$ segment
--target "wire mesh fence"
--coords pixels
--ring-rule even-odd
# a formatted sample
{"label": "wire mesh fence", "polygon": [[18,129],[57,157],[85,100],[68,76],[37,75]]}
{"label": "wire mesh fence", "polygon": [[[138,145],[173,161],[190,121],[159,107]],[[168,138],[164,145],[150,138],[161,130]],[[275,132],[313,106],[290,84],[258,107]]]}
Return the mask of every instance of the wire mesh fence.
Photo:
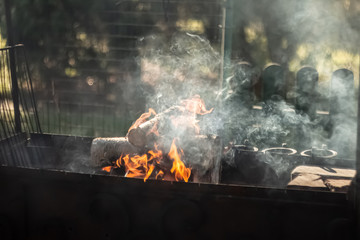
{"label": "wire mesh fence", "polygon": [[116,105],[110,105],[86,103],[61,102],[57,103],[53,101],[38,101],[40,122],[43,127],[43,131],[46,133],[65,134],[79,136],[124,136],[131,123],[131,121],[125,118],[116,112],[117,110]]}
{"label": "wire mesh fence", "polygon": [[40,124],[38,118],[37,108],[33,92],[32,82],[29,73],[24,47],[21,44],[16,46],[0,49],[0,95],[1,119],[0,138],[3,139],[9,138],[23,132],[29,133],[41,132]]}
{"label": "wire mesh fence", "polygon": [[[39,119],[44,132],[49,133],[83,136],[124,136],[134,120],[146,109],[139,88],[139,77],[142,70],[139,64],[139,39],[150,34],[164,34],[162,27],[191,32],[191,26],[200,24],[201,28],[198,34],[206,36],[215,45],[220,46],[221,40],[222,2],[217,0],[205,1],[201,0],[171,1],[147,0],[145,1],[107,1],[103,7],[93,12],[94,17],[101,28],[94,27],[91,22],[87,23],[90,27],[79,31],[75,34],[76,41],[71,40],[62,42],[53,41],[46,44],[46,54],[59,51],[67,56],[53,55],[53,61],[61,62],[63,57],[69,58],[64,67],[57,72],[53,72],[41,77],[43,84],[35,90],[38,98]],[[51,60],[45,59],[45,65],[52,65]],[[182,16],[183,9],[192,9],[187,11],[186,16]]]}
{"label": "wire mesh fence", "polygon": [[30,162],[28,152],[25,148],[29,133],[41,133],[40,123],[38,117],[36,104],[33,92],[33,88],[25,53],[24,46],[20,45],[0,49],[0,141],[1,139],[0,148],[1,164],[21,166],[29,166]]}

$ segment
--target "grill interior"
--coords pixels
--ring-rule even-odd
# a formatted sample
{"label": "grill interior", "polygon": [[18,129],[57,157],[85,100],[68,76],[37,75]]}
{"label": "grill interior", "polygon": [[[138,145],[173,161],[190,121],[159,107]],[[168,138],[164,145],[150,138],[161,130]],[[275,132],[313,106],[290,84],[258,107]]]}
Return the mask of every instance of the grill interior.
{"label": "grill interior", "polygon": [[[356,130],[356,101],[354,72],[345,68],[338,68],[331,74],[329,96],[319,92],[321,81],[318,70],[312,67],[301,67],[294,76],[292,86],[288,84],[288,70],[278,64],[270,64],[260,71],[245,61],[228,67],[230,46],[237,46],[226,37],[230,30],[221,30],[225,37],[221,72],[215,76],[207,75],[214,82],[217,77],[224,78],[222,92],[217,95],[222,100],[207,96],[215,116],[220,116],[223,126],[203,137],[216,139],[213,149],[218,158],[214,156],[216,177],[208,171],[204,178],[198,177],[195,168],[188,183],[171,180],[156,180],[151,176],[146,182],[141,178],[128,178],[124,168],[108,172],[102,169],[109,165],[93,164],[92,149],[94,138],[46,133],[41,131],[94,133],[88,135],[112,135],[121,124],[121,130],[117,137],[124,137],[126,121],[118,123],[116,116],[126,119],[129,111],[118,111],[107,99],[99,104],[92,105],[80,101],[103,88],[113,94],[118,75],[128,80],[138,76],[142,81],[151,79],[151,59],[142,58],[138,67],[133,59],[137,52],[148,53],[146,48],[161,40],[152,35],[141,40],[133,36],[150,32],[150,23],[134,23],[131,33],[124,34],[123,27],[128,24],[115,24],[119,12],[106,10],[104,17],[111,29],[111,48],[100,64],[93,64],[100,69],[82,69],[87,82],[80,78],[68,85],[62,81],[51,80],[53,100],[47,102],[39,101],[42,115],[39,116],[27,58],[22,44],[0,49],[0,157],[0,239],[117,239],[121,238],[144,239],[354,239],[358,228],[358,194],[355,174]],[[175,15],[170,12],[181,8],[176,1],[157,1],[147,4],[120,1],[121,13],[129,15],[155,5],[157,10],[162,9],[161,16],[169,23]],[[211,41],[218,43],[222,41],[214,32],[228,24],[233,2],[229,0],[224,6],[212,0],[208,12],[203,17],[214,17],[210,28]],[[179,36],[192,43],[205,42],[200,36],[186,33]],[[213,116],[200,116],[200,125],[209,131]],[[74,96],[75,103],[63,101],[75,93],[77,88],[90,91]],[[160,68],[163,72],[169,71],[181,79],[183,73]],[[107,88],[97,83],[102,76],[108,83]],[[125,109],[140,108],[129,100]],[[99,56],[81,56],[90,62]],[[112,71],[120,61],[124,69]],[[114,116],[102,122],[98,121],[104,115]],[[166,102],[166,98],[152,99],[152,102]],[[200,55],[206,55],[209,51],[199,48]],[[118,38],[127,40],[127,45],[117,42]],[[78,111],[80,120],[70,115]],[[91,122],[92,126],[82,126],[84,121]],[[179,54],[183,49],[170,48]],[[193,65],[196,59],[187,58]],[[206,93],[207,87],[201,87],[202,92]],[[222,8],[227,14],[218,14]],[[116,160],[119,155],[109,157]],[[45,129],[40,123],[47,123]],[[73,48],[66,44],[65,49]]]}

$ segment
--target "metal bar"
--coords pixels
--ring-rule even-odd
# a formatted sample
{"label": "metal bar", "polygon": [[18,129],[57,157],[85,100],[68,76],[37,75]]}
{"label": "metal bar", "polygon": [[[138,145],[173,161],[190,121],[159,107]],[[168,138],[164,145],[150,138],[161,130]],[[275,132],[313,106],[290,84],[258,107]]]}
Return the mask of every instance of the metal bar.
{"label": "metal bar", "polygon": [[229,67],[231,63],[232,42],[233,30],[233,0],[226,0],[224,4],[225,4],[225,10],[224,14],[225,16],[223,26],[222,26],[224,30],[223,35],[223,62],[224,60],[223,67],[223,84],[227,77],[229,77]]}
{"label": "metal bar", "polygon": [[[195,4],[198,3],[202,3],[206,2],[208,4],[216,4],[219,2],[215,1],[201,0],[197,0],[199,1],[187,1]],[[133,1],[129,0],[121,0],[117,2],[116,5],[120,6],[121,4],[128,3],[133,3]],[[159,3],[159,4],[163,2],[160,0],[153,0],[151,1],[140,1],[138,2],[147,3]],[[176,1],[171,1],[171,3],[182,3],[185,1],[181,0],[174,0]]]}
{"label": "metal bar", "polygon": [[[156,15],[163,16],[164,13],[163,12],[147,11],[133,11],[115,10],[105,10],[100,12],[101,13],[106,14],[110,14],[129,15],[134,15],[145,14],[153,16]],[[203,13],[205,14],[198,14],[202,16],[213,17],[221,17],[221,15],[219,14],[209,14]],[[179,16],[179,13],[175,12],[169,12],[168,15],[171,16]]]}
{"label": "metal bar", "polygon": [[[15,145],[16,141],[14,140],[13,136],[16,136],[14,119],[11,114],[10,109],[11,109],[9,101],[10,98],[9,93],[8,95],[6,91],[0,91],[0,98],[2,101],[0,113],[1,113],[1,120],[4,121],[3,128],[5,131],[5,135],[11,142],[9,147],[10,147],[11,150],[11,146]],[[2,57],[0,65],[0,69],[8,69],[9,65],[9,60],[8,51],[10,50],[2,51]],[[15,151],[15,153],[10,155],[12,155],[13,160],[16,165],[19,163],[20,157],[18,151]],[[1,71],[2,75],[2,79],[1,84],[2,89],[6,89],[6,79],[5,72]]]}
{"label": "metal bar", "polygon": [[2,50],[8,50],[14,47],[22,47],[25,45],[21,44],[17,44],[13,46],[7,46],[0,49]]}
{"label": "metal bar", "polygon": [[[355,199],[356,222],[357,232],[356,230],[357,238],[358,240],[360,237],[360,119],[359,121],[360,113],[360,85],[358,88],[358,104],[357,125],[357,135],[356,156],[356,167],[355,188]],[[360,55],[359,57],[359,70],[360,68]],[[360,78],[360,70],[359,72],[359,80]]]}
{"label": "metal bar", "polygon": [[21,44],[22,48],[25,62],[25,71],[28,76],[28,81],[29,89],[31,96],[31,100],[34,108],[35,120],[37,128],[38,133],[42,133],[39,117],[36,101],[34,92],[33,88],[32,81],[30,74],[30,69],[28,65],[28,61],[25,49]]}
{"label": "metal bar", "polygon": [[8,44],[10,47],[9,52],[10,70],[11,74],[12,88],[12,96],[14,108],[14,112],[15,130],[18,133],[22,132],[21,131],[20,111],[19,106],[19,89],[17,79],[15,65],[16,67],[15,52],[15,48],[10,46],[14,45],[13,32],[11,16],[11,9],[9,0],[4,0],[5,13],[7,29],[7,38]]}
{"label": "metal bar", "polygon": [[222,58],[220,69],[220,78],[219,89],[222,89],[224,85],[224,68],[225,44],[225,26],[224,28],[226,21],[226,8],[225,4],[222,8],[222,12],[221,29],[221,49],[220,47],[221,55],[221,60]]}
{"label": "metal bar", "polygon": [[11,13],[11,8],[9,0],[4,0],[5,17],[6,21],[7,33],[7,43],[9,47],[10,45],[9,49],[11,49],[12,48],[10,47],[14,45],[13,34],[12,24]]}

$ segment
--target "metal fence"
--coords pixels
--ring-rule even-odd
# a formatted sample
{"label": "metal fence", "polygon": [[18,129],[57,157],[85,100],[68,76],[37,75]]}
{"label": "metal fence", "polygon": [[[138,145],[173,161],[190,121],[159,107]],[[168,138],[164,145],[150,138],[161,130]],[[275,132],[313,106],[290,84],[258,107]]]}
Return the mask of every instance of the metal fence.
{"label": "metal fence", "polygon": [[0,139],[6,139],[20,133],[41,132],[40,124],[38,118],[37,108],[33,92],[32,81],[30,77],[24,48],[21,44],[16,46],[0,49],[0,112],[1,116]]}
{"label": "metal fence", "polygon": [[131,123],[131,121],[117,113],[117,109],[116,105],[95,104],[91,103],[80,103],[66,102],[62,101],[57,103],[53,101],[38,101],[40,112],[39,116],[41,124],[43,127],[43,131],[47,133],[64,134],[79,136],[124,136]]}
{"label": "metal fence", "polygon": [[204,27],[201,34],[209,38],[212,44],[220,46],[221,42],[222,2],[217,0],[205,1],[201,0],[171,1],[147,0],[145,1],[108,1],[108,5],[94,13],[98,18],[98,24],[102,26],[101,30],[94,27],[92,31],[76,36],[81,40],[96,39],[85,46],[81,46],[67,43],[61,44],[56,43],[47,45],[48,52],[63,48],[63,52],[70,53],[95,49],[96,54],[80,55],[73,57],[77,63],[81,63],[74,67],[67,67],[63,73],[53,72],[42,78],[42,84],[36,90],[36,96],[38,100],[40,122],[44,132],[51,133],[84,136],[121,136],[125,135],[132,122],[146,109],[141,94],[130,99],[124,89],[132,88],[137,92],[141,70],[139,64],[139,54],[138,43],[140,38],[155,33],[161,33],[163,27],[176,29],[181,27],[178,22],[182,17],[179,9],[189,9],[186,19],[200,20],[207,23]]}

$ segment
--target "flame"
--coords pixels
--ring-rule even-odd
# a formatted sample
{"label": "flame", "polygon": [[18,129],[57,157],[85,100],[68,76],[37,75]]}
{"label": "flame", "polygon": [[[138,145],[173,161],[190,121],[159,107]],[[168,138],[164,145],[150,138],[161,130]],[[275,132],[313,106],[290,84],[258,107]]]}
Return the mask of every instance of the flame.
{"label": "flame", "polygon": [[151,108],[150,107],[148,112],[142,114],[129,129],[128,132],[133,129],[137,127],[143,123],[147,121],[148,118],[152,115],[156,116],[156,112]]}
{"label": "flame", "polygon": [[181,158],[179,153],[175,144],[175,138],[172,142],[172,144],[169,152],[168,155],[173,161],[173,165],[170,171],[172,173],[174,173],[176,182],[177,181],[183,180],[187,183],[191,173],[191,169],[190,168],[186,168],[185,164],[181,161]]}
{"label": "flame", "polygon": [[148,172],[147,171],[145,178],[144,176],[144,181],[145,183],[148,178],[149,178],[153,171],[155,167],[154,165],[150,165]]}
{"label": "flame", "polygon": [[160,178],[158,177],[163,178],[164,174],[164,173],[161,169],[157,174],[155,178],[156,179]]}
{"label": "flame", "polygon": [[112,166],[107,166],[102,168],[103,171],[110,172],[112,168]]}
{"label": "flame", "polygon": [[[157,149],[157,145],[155,145],[155,150],[151,150],[146,153],[147,154],[131,156],[128,155],[122,156],[115,162],[118,167],[124,166],[126,171],[125,177],[134,178],[139,177],[144,179],[144,183],[150,177],[153,172],[155,168],[155,164],[159,164],[161,159],[163,158],[163,152]],[[168,156],[173,162],[172,167],[170,171],[174,176],[176,181],[183,181],[188,182],[189,178],[191,174],[191,169],[186,167],[182,161],[180,156],[184,154],[181,148],[180,150],[181,154],[179,152],[174,139],[171,146]],[[164,177],[165,173],[161,170],[156,174],[155,179]],[[106,169],[111,169],[111,167],[106,167]]]}
{"label": "flame", "polygon": [[124,166],[126,171],[126,177],[134,178],[135,177],[144,177],[144,183],[150,177],[156,165],[148,163],[152,161],[156,163],[159,163],[161,158],[163,157],[162,151],[161,150],[157,150],[157,146],[155,146],[156,150],[151,150],[146,154],[140,155],[136,155],[131,157],[128,155],[122,156],[116,161],[116,165],[119,167]]}
{"label": "flame", "polygon": [[209,109],[211,110],[206,110],[205,104],[203,99],[201,99],[199,95],[196,95],[190,99],[188,99],[181,101],[181,103],[185,108],[188,111],[195,114],[202,115],[208,114],[212,112],[213,110],[213,108]]}
{"label": "flame", "polygon": [[163,154],[161,150],[157,150],[157,148],[154,152],[153,150],[148,151],[148,153],[150,156],[149,161],[153,160],[154,158],[156,163],[160,163],[160,160],[163,156]]}
{"label": "flame", "polygon": [[[177,147],[175,143],[176,138],[174,138],[171,145],[170,150],[165,158],[162,151],[157,148],[159,147],[155,144],[153,149],[148,151],[146,154],[132,156],[128,155],[122,156],[116,161],[116,166],[113,167],[125,167],[126,175],[124,176],[132,178],[134,177],[143,178],[144,182],[156,173],[155,179],[163,179],[169,177],[170,179],[174,177],[176,181],[183,181],[188,182],[191,175],[191,168],[187,168],[181,158],[184,155],[182,149]],[[196,135],[200,133],[200,129],[196,115],[204,115],[212,112],[213,108],[207,110],[205,106],[204,100],[201,99],[199,95],[195,95],[194,97],[181,101],[181,106],[176,106],[181,110],[182,114],[179,116],[169,116],[169,117],[174,128],[182,128],[187,131],[192,129]],[[156,116],[158,114],[150,107],[148,112],[142,114],[129,129],[128,132],[133,129],[138,127],[149,119],[152,115]],[[159,170],[159,166],[162,160],[172,161],[172,167],[169,173],[167,171]],[[148,135],[152,133],[159,137],[158,126],[159,122],[155,122],[153,126],[146,134]],[[111,167],[106,167],[102,170],[110,171]]]}
{"label": "flame", "polygon": [[144,176],[146,175],[147,165],[147,156],[146,154],[142,155],[143,156],[138,155],[131,157],[128,155],[127,155],[124,157],[120,157],[117,161],[117,165],[122,165],[122,162],[124,166],[125,166],[127,174],[126,176],[129,177],[139,177]]}

